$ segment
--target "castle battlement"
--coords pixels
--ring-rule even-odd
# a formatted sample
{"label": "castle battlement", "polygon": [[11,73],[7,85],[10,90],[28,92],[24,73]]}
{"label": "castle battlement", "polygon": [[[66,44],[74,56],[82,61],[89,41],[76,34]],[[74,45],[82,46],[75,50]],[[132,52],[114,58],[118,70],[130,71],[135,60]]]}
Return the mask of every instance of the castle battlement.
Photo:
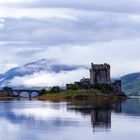
{"label": "castle battlement", "polygon": [[91,67],[91,69],[95,69],[97,70],[100,69],[98,70],[103,69],[110,69],[110,65],[106,63],[102,64],[93,64],[92,62]]}

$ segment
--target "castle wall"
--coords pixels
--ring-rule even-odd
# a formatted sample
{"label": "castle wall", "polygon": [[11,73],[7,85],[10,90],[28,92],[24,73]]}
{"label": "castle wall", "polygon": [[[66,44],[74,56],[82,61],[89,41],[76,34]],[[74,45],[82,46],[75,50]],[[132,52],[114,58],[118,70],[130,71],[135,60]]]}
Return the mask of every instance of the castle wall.
{"label": "castle wall", "polygon": [[121,86],[121,80],[117,80],[113,82],[112,85],[113,89],[115,94],[117,95],[121,93],[122,93]]}
{"label": "castle wall", "polygon": [[105,83],[110,84],[111,83],[110,76],[110,65],[106,64],[94,65],[92,62],[90,72],[90,83],[94,85],[94,84],[101,83]]}

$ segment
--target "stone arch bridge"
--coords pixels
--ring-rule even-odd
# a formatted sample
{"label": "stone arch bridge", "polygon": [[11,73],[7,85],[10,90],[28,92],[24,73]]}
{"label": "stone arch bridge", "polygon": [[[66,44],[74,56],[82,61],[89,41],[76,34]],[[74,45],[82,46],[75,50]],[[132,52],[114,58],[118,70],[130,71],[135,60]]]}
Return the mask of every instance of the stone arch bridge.
{"label": "stone arch bridge", "polygon": [[25,89],[13,89],[9,87],[5,87],[1,90],[0,91],[0,95],[3,96],[15,96],[20,97],[21,95],[21,93],[25,93],[26,92],[29,96],[29,98],[32,98],[32,94],[34,93],[38,93],[36,94],[41,95],[41,90],[37,90]]}
{"label": "stone arch bridge", "polygon": [[17,96],[19,96],[20,97],[23,92],[27,92],[25,93],[29,94],[29,98],[31,98],[33,93],[38,93],[39,96],[41,93],[41,91],[39,90],[31,90],[23,89],[21,90],[12,90],[12,92],[13,96],[16,92]]}

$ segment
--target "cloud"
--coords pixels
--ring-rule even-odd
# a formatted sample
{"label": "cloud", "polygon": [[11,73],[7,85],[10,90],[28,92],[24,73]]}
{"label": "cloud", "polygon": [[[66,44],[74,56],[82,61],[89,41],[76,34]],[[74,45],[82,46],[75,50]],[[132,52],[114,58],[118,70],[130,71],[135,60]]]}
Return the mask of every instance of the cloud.
{"label": "cloud", "polygon": [[4,4],[8,3],[6,4],[11,3],[22,3],[25,2],[23,3],[30,2],[37,2],[37,0],[0,0],[0,4]]}
{"label": "cloud", "polygon": [[27,8],[22,9],[20,8],[14,8],[6,6],[1,6],[0,9],[0,17],[3,18],[20,18],[24,17],[31,18],[39,18],[37,19],[44,18],[55,18],[66,19],[70,19],[75,20],[75,16],[74,18],[71,13],[75,12],[74,11],[74,9],[72,10],[73,9],[61,8],[44,8],[46,9],[38,8],[33,9]]}
{"label": "cloud", "polygon": [[27,75],[23,77],[16,77],[12,80],[11,80],[9,85],[16,86],[14,85],[19,86],[23,85],[29,87],[46,87],[59,85],[60,86],[65,86],[66,83],[73,83],[75,79],[76,80],[80,81],[78,80],[84,76],[82,75],[88,76],[88,71],[84,69],[79,69],[77,70],[64,72],[64,71],[60,73],[49,73],[45,72],[35,73],[32,75]]}
{"label": "cloud", "polygon": [[25,42],[24,43],[22,42],[0,42],[0,57],[1,55],[0,64],[1,70],[0,68],[0,73],[3,73],[8,70],[14,67],[16,67],[27,63],[35,60],[38,59],[33,56],[33,54],[37,54],[35,53],[42,51],[42,48],[32,46],[29,42],[29,44]]}
{"label": "cloud", "polygon": [[[139,46],[140,40],[138,37],[137,39],[129,40],[117,40],[102,42],[96,42],[92,44],[78,45],[69,46],[49,47],[43,52],[39,52],[35,54],[36,56],[37,57],[42,56],[46,56],[49,58],[54,58],[63,63],[70,64],[83,64],[89,66],[91,62],[98,63],[106,63],[104,62],[111,64],[111,71],[112,77],[118,77],[124,74],[130,73],[133,72],[140,71],[139,65],[140,61],[139,62],[140,58],[139,54],[140,50]],[[56,55],[51,55],[54,54]]]}
{"label": "cloud", "polygon": [[3,29],[4,28],[4,24],[5,20],[4,19],[0,19],[0,29]]}
{"label": "cloud", "polygon": [[68,1],[62,0],[34,0],[27,2],[28,1],[22,2],[24,1],[13,3],[13,2],[9,0],[9,2],[6,2],[6,5],[17,8],[17,7],[24,8],[71,8],[83,10],[103,11],[113,12],[128,13],[139,13],[140,11],[140,0],[119,0],[117,1],[109,0],[103,1],[105,0],[88,0],[84,1],[78,0],[66,0]]}
{"label": "cloud", "polygon": [[[65,15],[65,16],[70,18],[62,18],[58,16],[58,18],[55,18],[53,16],[41,18],[42,19],[32,18],[4,18],[5,22],[1,24],[5,27],[0,30],[0,39],[4,41],[26,41],[43,42],[48,45],[53,44],[61,44],[70,43],[68,44],[77,43],[86,43],[98,41],[102,41],[118,39],[134,38],[139,36],[140,34],[139,28],[140,20],[140,16],[138,15],[123,15],[110,13],[98,12],[87,12],[71,10],[67,13],[66,12],[62,10],[60,13],[61,16]],[[59,16],[59,12],[55,11],[50,13],[53,13],[57,17],[57,12]],[[28,12],[26,13],[31,13],[32,12]],[[65,14],[61,14],[64,12]]]}
{"label": "cloud", "polygon": [[0,57],[1,55],[0,64],[1,67],[0,72],[3,72],[14,66],[18,66],[37,60],[44,58],[51,58],[67,64],[84,64],[89,66],[92,61],[95,63],[102,63],[106,62],[111,64],[112,68],[112,76],[115,77],[132,72],[139,71],[139,60],[140,28],[140,0],[125,0],[121,1],[105,0],[90,0],[84,1],[76,0],[78,1],[70,0],[66,1],[62,0],[38,0],[24,1],[8,0],[6,1],[0,1]]}
{"label": "cloud", "polygon": [[[135,72],[139,71],[140,56],[139,54],[140,50],[139,46],[140,42],[139,38],[131,40],[128,39],[126,40],[117,40],[102,42],[97,42],[86,44],[80,45],[74,44],[76,45],[66,45],[46,46],[47,47],[37,44],[37,46],[31,44],[31,46],[29,44],[24,46],[18,44],[19,45],[17,47],[13,47],[13,46],[18,45],[13,43],[12,49],[11,46],[7,47],[4,51],[1,47],[0,51],[3,55],[0,61],[2,65],[3,64],[2,68],[7,65],[15,64],[22,65],[20,64],[25,64],[28,62],[32,62],[41,58],[55,59],[59,62],[63,64],[72,65],[85,65],[90,68],[90,64],[91,62],[98,63],[106,63],[104,62],[111,64],[111,71],[112,77],[118,77],[124,74]],[[8,56],[7,59],[5,59],[5,55]],[[39,46],[41,47],[36,47]],[[9,50],[11,51],[6,51]]]}
{"label": "cloud", "polygon": [[133,13],[129,13],[111,12],[99,10],[89,10],[69,8],[60,8],[62,7],[54,8],[51,7],[47,8],[18,8],[4,7],[0,9],[0,15],[1,19],[0,26],[0,41],[24,41],[28,42],[31,41],[37,42],[41,42],[47,45],[58,44],[68,44],[79,43],[77,44],[87,43],[91,42],[92,43],[96,41],[107,41],[119,39],[121,40],[134,38],[139,37],[140,33],[139,29],[140,23],[140,18],[139,14]]}

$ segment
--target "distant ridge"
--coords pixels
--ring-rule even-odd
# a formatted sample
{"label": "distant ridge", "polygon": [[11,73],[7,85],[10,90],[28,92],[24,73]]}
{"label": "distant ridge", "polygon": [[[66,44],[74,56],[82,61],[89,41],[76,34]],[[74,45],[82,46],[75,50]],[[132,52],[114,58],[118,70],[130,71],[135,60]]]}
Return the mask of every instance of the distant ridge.
{"label": "distant ridge", "polygon": [[125,91],[127,95],[139,96],[138,95],[140,96],[140,72],[136,72],[138,73],[133,73],[125,75],[122,77],[121,78],[122,82],[122,86],[124,93]]}

